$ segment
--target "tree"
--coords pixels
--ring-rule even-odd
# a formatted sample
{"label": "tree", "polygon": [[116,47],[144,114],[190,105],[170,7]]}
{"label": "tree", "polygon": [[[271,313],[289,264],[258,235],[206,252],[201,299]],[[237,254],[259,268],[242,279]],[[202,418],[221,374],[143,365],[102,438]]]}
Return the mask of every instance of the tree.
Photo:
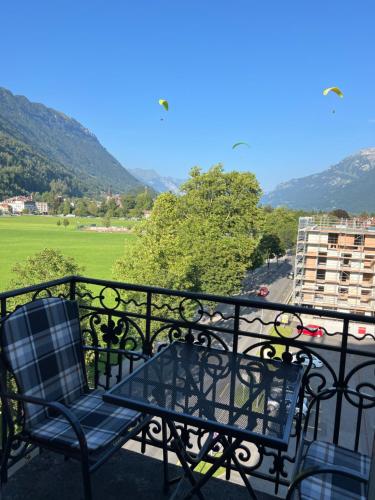
{"label": "tree", "polygon": [[134,208],[135,208],[136,202],[136,197],[135,195],[128,193],[130,194],[125,194],[120,197],[121,205],[123,214],[126,218],[129,214],[129,211]]}
{"label": "tree", "polygon": [[62,211],[63,215],[65,216],[70,214],[72,209],[70,201],[67,199],[65,199],[63,204]]}
{"label": "tree", "polygon": [[139,209],[143,212],[145,210],[149,210],[152,208],[153,204],[153,197],[149,189],[145,188],[146,189],[138,194],[137,193],[135,207]]}
{"label": "tree", "polygon": [[280,239],[277,235],[271,234],[264,234],[261,239],[258,246],[258,249],[261,255],[263,255],[267,262],[269,268],[270,259],[275,257],[277,258],[281,256],[285,253],[285,249],[282,244]]}
{"label": "tree", "polygon": [[87,207],[89,214],[96,217],[98,214],[98,207],[96,202],[94,201],[90,201]]}
{"label": "tree", "polygon": [[62,223],[64,224],[62,225],[66,228],[68,225],[69,227],[69,220],[65,218],[64,218]]}
{"label": "tree", "polygon": [[260,213],[258,206],[261,191],[254,175],[250,173],[229,172],[225,174],[221,165],[216,165],[204,174],[198,166],[191,170],[190,179],[181,186],[182,195],[178,196],[171,193],[163,193],[156,199],[151,217],[138,227],[138,242],[133,246],[127,248],[125,256],[116,263],[114,270],[115,277],[133,283],[156,285],[171,288],[229,295],[239,292],[241,288],[241,283],[246,271],[251,265],[251,256],[257,244]]}
{"label": "tree", "polygon": [[[63,255],[61,251],[56,249],[47,249],[47,248],[29,257],[24,261],[17,263],[12,269],[12,274],[14,277],[9,286],[9,289],[19,288],[41,283],[46,281],[53,280],[67,276],[72,275],[82,274],[84,269],[77,264],[74,258]],[[61,294],[68,295],[69,291],[69,284],[54,287],[53,291],[56,295]],[[25,302],[25,296],[21,299]]]}
{"label": "tree", "polygon": [[350,217],[350,216],[346,210],[342,209],[336,209],[330,212],[330,214],[334,217],[341,219],[349,219]]}
{"label": "tree", "polygon": [[86,199],[82,198],[80,199],[78,199],[75,205],[75,208],[74,212],[76,216],[87,216],[88,214],[87,202]]}
{"label": "tree", "polygon": [[111,221],[110,217],[107,216],[102,219],[102,225],[107,228],[111,227]]}
{"label": "tree", "polygon": [[282,207],[270,210],[270,206],[263,208],[264,214],[263,234],[273,234],[279,238],[283,247],[287,249],[293,248],[296,244],[299,214],[298,212]]}
{"label": "tree", "polygon": [[56,223],[58,227],[59,226],[61,225],[61,221],[59,218]]}

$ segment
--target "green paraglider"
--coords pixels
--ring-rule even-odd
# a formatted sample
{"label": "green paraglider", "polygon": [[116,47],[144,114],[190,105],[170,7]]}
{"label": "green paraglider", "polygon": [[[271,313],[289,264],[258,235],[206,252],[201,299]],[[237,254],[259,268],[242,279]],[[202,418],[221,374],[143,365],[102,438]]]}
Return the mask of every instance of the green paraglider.
{"label": "green paraglider", "polygon": [[159,99],[159,105],[163,106],[166,112],[167,111],[169,110],[169,104],[167,100],[163,99]]}
{"label": "green paraglider", "polygon": [[242,145],[242,146],[246,146],[246,147],[250,148],[249,144],[245,142],[239,142],[235,143],[232,147],[232,149],[234,149]]}

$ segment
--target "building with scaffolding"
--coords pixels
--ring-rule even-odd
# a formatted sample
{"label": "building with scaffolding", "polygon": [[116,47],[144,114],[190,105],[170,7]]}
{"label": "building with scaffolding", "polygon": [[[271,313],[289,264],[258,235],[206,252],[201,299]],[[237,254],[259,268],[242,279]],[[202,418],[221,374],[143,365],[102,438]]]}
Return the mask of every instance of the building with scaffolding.
{"label": "building with scaffolding", "polygon": [[344,219],[340,220],[314,216],[316,217],[300,217],[299,222],[296,251],[295,270],[293,294],[295,305],[368,315],[375,315],[375,286],[374,282],[375,266],[375,219]]}

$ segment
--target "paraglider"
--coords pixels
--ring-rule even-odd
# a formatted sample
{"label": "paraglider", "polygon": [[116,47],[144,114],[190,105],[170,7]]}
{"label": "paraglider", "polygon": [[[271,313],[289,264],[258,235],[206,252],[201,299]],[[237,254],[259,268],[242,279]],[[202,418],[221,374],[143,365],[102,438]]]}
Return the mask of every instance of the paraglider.
{"label": "paraglider", "polygon": [[333,92],[341,98],[345,97],[344,96],[343,92],[337,87],[331,87],[323,90],[323,95],[327,95],[331,92]]}
{"label": "paraglider", "polygon": [[163,99],[159,99],[159,106],[160,104],[163,108],[164,106],[165,111],[168,111],[169,109],[169,104],[167,100]]}
{"label": "paraglider", "polygon": [[245,142],[239,142],[235,143],[232,147],[232,149],[238,148],[236,147],[243,145],[241,146],[245,146],[249,148],[250,148],[249,144]]}

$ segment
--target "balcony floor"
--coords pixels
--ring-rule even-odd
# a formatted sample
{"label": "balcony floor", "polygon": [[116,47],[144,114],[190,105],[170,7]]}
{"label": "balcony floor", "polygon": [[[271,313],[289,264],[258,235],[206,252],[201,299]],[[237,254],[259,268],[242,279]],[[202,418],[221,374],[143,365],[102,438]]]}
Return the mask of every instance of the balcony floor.
{"label": "balcony floor", "polygon": [[[120,499],[135,500],[165,500],[169,497],[163,493],[162,484],[162,464],[160,460],[143,455],[133,451],[122,449],[97,471],[92,476],[93,494],[94,500],[116,500]],[[44,452],[27,463],[19,470],[12,475],[3,490],[2,500],[23,500],[27,498],[31,500],[77,500],[83,497],[81,482],[80,466],[78,462],[70,461],[64,462],[63,457],[48,452]],[[219,479],[213,478],[206,484],[202,490],[206,499],[245,500],[250,499],[247,491],[242,485]],[[171,478],[176,474],[181,473],[181,469],[175,465],[170,465]],[[259,492],[259,500],[271,500],[275,497]]]}

